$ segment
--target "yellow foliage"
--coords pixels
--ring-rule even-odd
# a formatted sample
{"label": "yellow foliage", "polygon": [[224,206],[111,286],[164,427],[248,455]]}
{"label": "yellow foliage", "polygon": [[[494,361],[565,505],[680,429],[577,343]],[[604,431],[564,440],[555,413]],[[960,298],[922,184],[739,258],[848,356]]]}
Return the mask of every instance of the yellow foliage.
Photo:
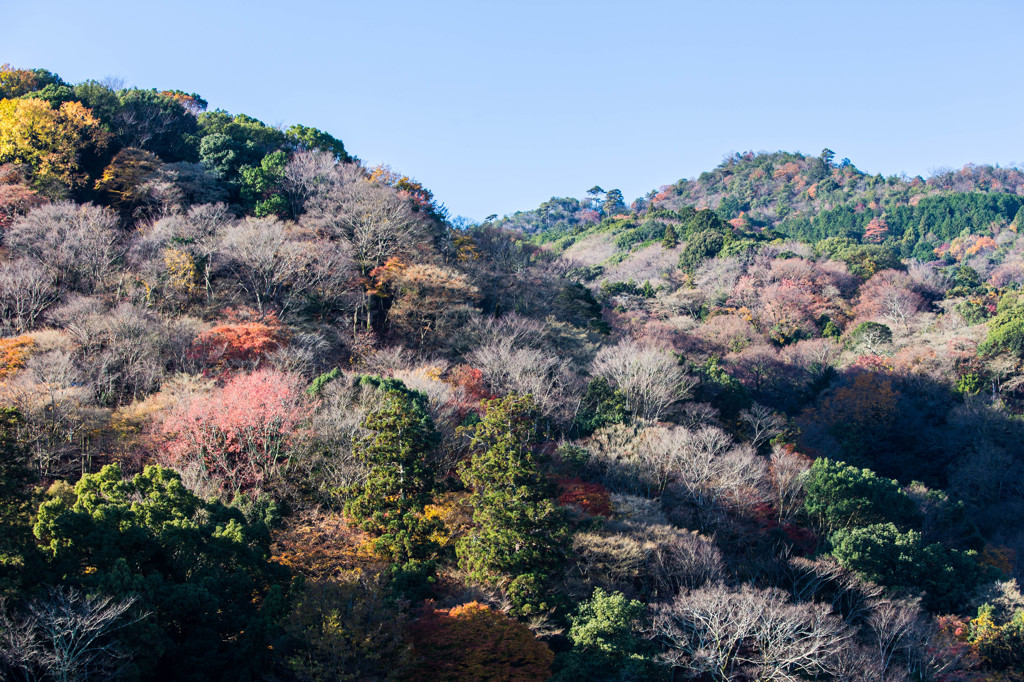
{"label": "yellow foliage", "polygon": [[39,81],[38,76],[30,70],[13,68],[6,63],[0,66],[0,97],[7,97],[14,98],[38,89]]}
{"label": "yellow foliage", "polygon": [[452,244],[455,250],[457,260],[462,263],[480,260],[481,256],[480,252],[471,236],[461,233],[456,233],[452,239]]}
{"label": "yellow foliage", "polygon": [[443,548],[454,545],[457,540],[468,532],[472,525],[472,508],[469,502],[469,493],[447,493],[443,495],[433,504],[426,505],[424,512],[424,519],[431,520],[437,518],[444,522],[443,528],[433,533],[429,538]]}
{"label": "yellow foliage", "polygon": [[114,203],[120,206],[131,206],[143,198],[144,193],[142,187],[147,178],[155,172],[160,164],[160,159],[150,152],[132,148],[125,148],[118,153],[104,171],[102,177],[95,183],[95,189],[105,192],[110,195]]}
{"label": "yellow foliage", "polygon": [[194,294],[198,289],[199,276],[194,258],[186,252],[169,246],[164,253],[164,260],[168,275],[168,285],[178,291],[190,295]]}
{"label": "yellow foliage", "polygon": [[23,368],[35,344],[31,337],[23,335],[17,337],[0,339],[0,379],[5,379]]}
{"label": "yellow foliage", "polygon": [[85,174],[79,171],[79,157],[84,151],[105,146],[109,135],[90,111],[79,102],[66,102],[55,110],[44,100],[29,99],[25,100],[0,100],[0,161],[24,165],[29,168],[35,181],[45,183],[58,182],[72,188],[79,187],[85,182]]}

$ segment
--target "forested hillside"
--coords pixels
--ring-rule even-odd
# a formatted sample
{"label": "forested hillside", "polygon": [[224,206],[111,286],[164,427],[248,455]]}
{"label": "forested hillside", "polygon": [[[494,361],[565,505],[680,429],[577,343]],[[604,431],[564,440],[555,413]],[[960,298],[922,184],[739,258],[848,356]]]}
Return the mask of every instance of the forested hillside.
{"label": "forested hillside", "polygon": [[555,198],[536,209],[467,226],[417,181],[384,165],[369,169],[329,133],[298,124],[283,128],[209,107],[197,93],[62,81],[55,73],[0,67],[0,678],[15,680],[1015,680],[1024,679],[1024,598],[1019,589],[1024,548],[1024,238],[1024,172],[979,165],[923,179],[869,176],[831,154],[745,154],[627,205],[621,192],[593,187],[584,199]]}

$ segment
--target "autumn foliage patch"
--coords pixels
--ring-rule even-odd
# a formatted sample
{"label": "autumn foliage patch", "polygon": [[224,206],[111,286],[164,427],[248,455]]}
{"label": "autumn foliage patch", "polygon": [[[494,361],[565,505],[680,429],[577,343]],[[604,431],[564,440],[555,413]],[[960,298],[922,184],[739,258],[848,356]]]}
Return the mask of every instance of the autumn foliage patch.
{"label": "autumn foliage patch", "polygon": [[564,478],[557,481],[560,493],[557,499],[560,505],[579,507],[589,515],[609,517],[613,516],[609,490],[598,483],[587,482],[577,478]]}
{"label": "autumn foliage patch", "polygon": [[262,370],[237,376],[211,393],[198,396],[172,411],[158,427],[158,433],[164,440],[165,448],[158,458],[168,465],[178,468],[195,466],[214,483],[229,492],[254,491],[269,482],[283,464],[304,420],[310,416],[312,407],[305,397],[300,377],[277,371]]}
{"label": "autumn foliage patch", "polygon": [[427,612],[413,624],[411,631],[415,655],[420,659],[411,679],[421,682],[438,682],[470,680],[489,680],[504,682],[529,682],[549,679],[554,654],[545,644],[537,640],[526,626],[476,601],[449,609],[434,609]]}

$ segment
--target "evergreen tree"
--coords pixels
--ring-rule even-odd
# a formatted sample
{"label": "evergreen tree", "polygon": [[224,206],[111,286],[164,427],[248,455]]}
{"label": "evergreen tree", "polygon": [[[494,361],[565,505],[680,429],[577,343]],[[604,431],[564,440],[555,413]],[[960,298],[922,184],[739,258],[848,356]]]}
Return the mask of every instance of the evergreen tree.
{"label": "evergreen tree", "polygon": [[435,472],[430,460],[430,454],[437,442],[437,435],[426,407],[427,398],[424,394],[406,389],[399,381],[384,390],[384,402],[364,419],[363,426],[372,432],[356,443],[353,449],[355,457],[371,467],[367,479],[356,490],[345,511],[361,523],[362,528],[380,536],[376,542],[377,549],[388,558],[399,564],[431,558],[438,548],[428,538],[437,523],[423,520],[422,513],[433,489]]}
{"label": "evergreen tree", "polygon": [[122,642],[136,653],[123,679],[173,680],[255,679],[268,669],[271,654],[269,646],[277,620],[282,616],[289,571],[269,559],[270,535],[263,522],[248,522],[242,512],[217,502],[205,502],[184,487],[177,472],[153,465],[126,480],[116,463],[81,478],[72,491],[66,484],[40,505],[33,530],[55,583],[117,598],[137,596],[137,610],[151,615],[123,631]]}
{"label": "evergreen tree", "polygon": [[457,549],[460,564],[473,578],[487,583],[504,585],[517,612],[524,615],[549,608],[543,596],[543,585],[560,567],[563,547],[568,535],[566,523],[562,510],[553,499],[554,487],[541,468],[542,460],[535,448],[538,438],[538,411],[532,396],[511,395],[486,402],[486,417],[471,430],[472,460],[461,469],[462,480],[471,489],[475,528],[461,541]]}
{"label": "evergreen tree", "polygon": [[20,589],[24,589],[38,578],[41,559],[33,540],[31,519],[32,515],[32,495],[30,486],[33,477],[28,465],[28,454],[17,438],[17,429],[23,425],[23,419],[18,411],[12,408],[0,408],[0,598],[13,595]]}
{"label": "evergreen tree", "polygon": [[638,633],[645,608],[641,602],[627,599],[623,594],[596,588],[591,600],[579,604],[576,615],[569,618],[571,624],[569,636],[574,648],[556,658],[556,674],[554,679],[560,682],[604,680],[665,679],[666,670],[657,666],[645,655],[647,647]]}
{"label": "evergreen tree", "polygon": [[678,236],[673,224],[666,224],[662,244],[663,248],[668,249],[675,248],[678,244]]}

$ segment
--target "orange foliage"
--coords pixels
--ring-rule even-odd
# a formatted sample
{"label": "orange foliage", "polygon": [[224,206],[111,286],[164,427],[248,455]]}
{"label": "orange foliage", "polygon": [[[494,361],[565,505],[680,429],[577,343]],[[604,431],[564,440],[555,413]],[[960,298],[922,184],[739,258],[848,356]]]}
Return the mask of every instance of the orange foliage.
{"label": "orange foliage", "polygon": [[674,186],[670,185],[664,185],[659,188],[658,192],[651,200],[652,204],[663,202],[675,196],[674,190]]}
{"label": "orange foliage", "polygon": [[1016,552],[1011,548],[986,544],[979,558],[981,563],[995,568],[1008,576],[1013,574],[1013,569],[1016,562]]}
{"label": "orange foliage", "polygon": [[948,246],[948,253],[959,262],[966,257],[976,255],[982,252],[994,251],[998,246],[992,237],[975,235],[967,235],[967,236],[955,238]]}
{"label": "orange foliage", "polygon": [[185,110],[194,115],[197,115],[206,109],[206,104],[197,99],[195,96],[179,91],[162,91],[160,94],[181,104]]}
{"label": "orange foliage", "polygon": [[419,660],[411,679],[424,682],[453,682],[465,680],[486,680],[498,682],[531,682],[549,679],[554,655],[549,647],[536,639],[527,627],[503,614],[477,602],[472,602],[447,610],[430,610],[413,623],[411,630],[414,652]]}
{"label": "orange foliage", "polygon": [[15,68],[5,62],[0,68],[0,98],[14,98],[38,90],[41,82],[38,74],[31,70]]}
{"label": "orange foliage", "polygon": [[28,358],[34,342],[29,336],[20,336],[0,339],[0,379],[5,379],[24,367]]}
{"label": "orange foliage", "polygon": [[842,425],[854,432],[866,433],[873,432],[880,427],[891,425],[897,416],[900,392],[894,388],[892,379],[884,375],[862,371],[855,374],[852,382],[840,387],[824,400],[818,412],[827,423]]}
{"label": "orange foliage", "polygon": [[433,210],[433,194],[420,183],[407,176],[401,174],[382,164],[372,169],[370,176],[371,181],[379,182],[395,188],[403,195],[412,200],[416,206],[425,210]]}
{"label": "orange foliage", "polygon": [[791,180],[799,171],[800,169],[797,163],[793,162],[789,162],[782,165],[774,171],[773,176],[776,179],[781,179],[787,181]]}
{"label": "orange foliage", "polygon": [[603,486],[596,483],[586,482],[578,478],[564,478],[557,481],[560,493],[557,499],[560,505],[579,507],[588,514],[610,518],[612,514],[612,510],[609,491]]}
{"label": "orange foliage", "polygon": [[887,236],[889,229],[884,217],[875,217],[865,226],[864,241],[871,243],[878,244],[883,242]]}
{"label": "orange foliage", "polygon": [[461,387],[469,397],[478,401],[496,397],[488,391],[486,384],[483,378],[483,372],[468,365],[458,365],[449,371],[446,381],[450,384],[456,387]]}
{"label": "orange foliage", "polygon": [[310,513],[294,517],[282,528],[274,532],[271,550],[272,560],[303,576],[309,580],[319,582],[342,579],[352,570],[365,569],[372,573],[382,570],[386,563],[373,552],[372,538],[339,515]]}
{"label": "orange foliage", "polygon": [[389,286],[395,282],[408,265],[396,257],[391,257],[383,264],[371,270],[365,283],[368,294],[380,296],[386,296]]}
{"label": "orange foliage", "polygon": [[968,247],[966,251],[967,255],[975,255],[982,251],[994,250],[998,248],[997,244],[991,237],[985,236],[980,236],[974,244]]}
{"label": "orange foliage", "polygon": [[870,354],[858,357],[851,367],[855,368],[880,373],[886,373],[894,371],[895,366],[891,358],[874,354]]}
{"label": "orange foliage", "polygon": [[261,321],[221,324],[200,334],[194,342],[192,352],[193,356],[210,366],[238,368],[246,367],[253,368],[257,367],[263,358],[287,344],[286,330],[278,320],[275,314],[271,313]]}

